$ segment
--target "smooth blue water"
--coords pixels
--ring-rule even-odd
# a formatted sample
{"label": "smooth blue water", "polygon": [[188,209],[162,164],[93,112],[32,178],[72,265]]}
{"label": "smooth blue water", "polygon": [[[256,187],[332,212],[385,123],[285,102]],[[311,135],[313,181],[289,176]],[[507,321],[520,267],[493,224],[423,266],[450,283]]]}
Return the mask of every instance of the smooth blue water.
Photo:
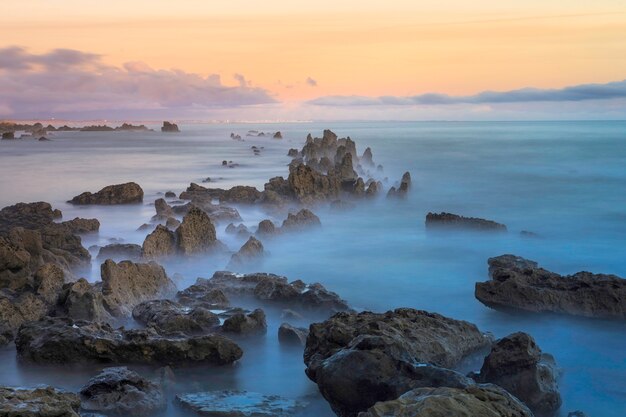
{"label": "smooth blue water", "polygon": [[[319,281],[348,300],[355,308],[379,311],[402,306],[429,310],[476,323],[483,330],[502,336],[519,330],[531,333],[545,352],[553,354],[563,373],[559,384],[564,401],[563,414],[579,408],[594,417],[621,417],[626,415],[626,327],[625,323],[551,316],[515,316],[487,309],[472,296],[475,282],[487,279],[487,258],[509,252],[538,261],[542,266],[563,274],[586,270],[626,276],[626,122],[371,122],[268,125],[188,125],[177,135],[154,133],[66,133],[51,137],[54,142],[0,142],[0,207],[20,201],[49,201],[62,210],[66,217],[98,217],[102,223],[100,235],[83,239],[86,246],[113,238],[140,243],[145,235],[134,230],[155,213],[150,204],[164,190],[182,191],[190,183],[206,177],[222,178],[212,185],[222,187],[243,184],[261,187],[269,177],[287,174],[287,148],[301,147],[308,132],[319,136],[324,128],[332,128],[340,137],[349,135],[356,141],[359,152],[371,146],[375,162],[383,164],[390,185],[409,169],[414,185],[408,200],[401,202],[375,201],[343,214],[317,209],[324,229],[263,242],[271,254],[260,269],[308,281]],[[276,341],[277,314],[270,312],[270,330],[261,342],[244,342],[245,357],[236,368],[205,372],[190,384],[196,389],[236,388],[294,397],[307,396],[314,404],[305,415],[331,415],[329,410],[304,375],[300,351],[281,350]],[[73,208],[63,202],[84,190],[97,190],[106,184],[135,180],[146,190],[146,206]],[[494,236],[466,232],[426,233],[423,218],[428,211],[444,211],[492,219],[507,224],[510,233]],[[1,352],[0,384],[28,384],[50,382],[48,373],[15,364],[13,349]],[[169,273],[182,273],[181,289],[199,276],[209,277],[228,262],[226,258],[189,261],[166,266]],[[285,139],[247,138],[244,143],[229,140],[230,131],[243,134],[249,129],[283,132]],[[256,210],[240,208],[245,223],[252,226],[267,215]],[[91,373],[82,370],[62,384],[69,388],[80,386]],[[234,251],[242,242],[223,233],[224,224],[219,226],[219,235]],[[220,166],[223,158],[242,164],[233,170]],[[250,146],[265,146],[261,156],[253,156]],[[521,237],[521,229],[538,233],[538,238]],[[98,280],[96,262],[91,280]],[[180,391],[190,387],[181,381]]]}

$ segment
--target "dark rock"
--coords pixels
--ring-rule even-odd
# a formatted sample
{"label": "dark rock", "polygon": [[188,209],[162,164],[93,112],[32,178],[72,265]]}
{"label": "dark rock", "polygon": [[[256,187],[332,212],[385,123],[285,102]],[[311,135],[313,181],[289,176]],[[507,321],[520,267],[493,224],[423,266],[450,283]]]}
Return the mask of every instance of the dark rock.
{"label": "dark rock", "polygon": [[116,330],[106,324],[92,323],[61,318],[49,318],[39,321],[26,323],[20,328],[16,340],[17,352],[21,359],[40,364],[49,363],[61,364],[94,362],[99,363],[131,363],[179,365],[197,363],[221,365],[232,363],[242,357],[242,350],[233,342],[227,338],[219,335],[209,335],[193,337],[161,337],[152,330]]}
{"label": "dark rock", "polygon": [[302,203],[307,204],[327,200],[333,200],[337,198],[341,190],[341,183],[340,178],[334,175],[325,175],[302,163],[298,163],[290,166],[290,172],[287,180],[290,188],[296,199]]}
{"label": "dark rock", "polygon": [[306,343],[306,339],[308,335],[308,329],[295,327],[287,323],[282,323],[278,330],[278,339],[281,344],[291,345],[295,345],[304,346]]}
{"label": "dark rock", "polygon": [[249,334],[265,333],[267,331],[267,327],[265,313],[260,309],[256,309],[251,314],[238,313],[233,315],[225,320],[222,326],[224,332],[240,334],[244,335]]}
{"label": "dark rock", "polygon": [[222,290],[208,287],[208,286],[200,284],[194,284],[186,289],[177,293],[177,298],[182,305],[189,306],[199,306],[211,309],[222,309],[227,308],[230,304],[229,300]]}
{"label": "dark rock", "polygon": [[180,226],[181,222],[180,221],[173,217],[168,217],[166,221],[166,227],[171,230],[175,230],[176,229]]}
{"label": "dark rock", "polygon": [[5,290],[0,290],[0,346],[7,344],[11,341],[22,324],[42,318],[47,314],[49,307],[43,299],[30,292],[26,292],[18,295],[12,292]]}
{"label": "dark rock", "polygon": [[257,393],[236,391],[214,391],[212,392],[204,392],[176,395],[177,402],[186,408],[193,410],[200,415],[209,416],[238,417],[290,417],[307,404],[287,399],[274,395],[269,396]]}
{"label": "dark rock", "polygon": [[299,150],[294,148],[290,148],[287,154],[287,156],[294,158],[298,156],[299,156]]}
{"label": "dark rock", "polygon": [[525,333],[515,333],[497,341],[488,356],[486,357],[477,380],[480,382],[493,383],[505,389],[523,402],[538,416],[549,416],[554,414],[561,405],[561,399],[557,385],[553,359],[542,355],[541,349],[537,345],[532,337]]}
{"label": "dark rock", "polygon": [[428,213],[425,220],[426,227],[431,229],[438,228],[466,229],[484,231],[490,231],[503,232],[507,231],[507,227],[503,224],[502,224],[489,220],[461,216],[454,214],[442,212],[440,213]]}
{"label": "dark rock", "polygon": [[283,137],[280,131],[278,131],[274,133],[273,138],[276,139],[282,139]]}
{"label": "dark rock", "polygon": [[83,278],[73,283],[65,284],[59,298],[59,302],[61,314],[75,320],[85,320],[95,322],[109,323],[114,320],[110,313],[106,309],[103,295],[100,286],[91,284]]}
{"label": "dark rock", "polygon": [[49,305],[55,305],[57,302],[61,291],[65,282],[64,273],[60,267],[52,263],[46,263],[39,267],[33,276],[33,282],[36,294],[40,297]]}
{"label": "dark rock", "polygon": [[177,250],[176,243],[176,234],[170,230],[166,226],[158,225],[153,232],[148,235],[144,241],[142,247],[142,256],[147,259],[156,259],[171,256],[175,254]]}
{"label": "dark rock", "polygon": [[137,184],[133,182],[122,184],[112,185],[105,187],[96,193],[85,192],[73,198],[69,203],[77,205],[88,205],[92,204],[99,205],[111,205],[126,204],[141,203],[143,200],[144,193],[141,187]]}
{"label": "dark rock", "polygon": [[367,147],[364,152],[360,159],[360,162],[368,166],[375,166],[375,165],[373,161],[373,157],[372,152],[370,147]]}
{"label": "dark rock", "polygon": [[172,208],[163,198],[158,198],[160,199],[155,200],[154,206],[155,204],[156,215],[151,219],[154,221],[165,219],[174,216],[174,212]]}
{"label": "dark rock", "polygon": [[115,261],[126,260],[136,261],[140,259],[142,255],[142,247],[138,245],[134,244],[121,244],[118,243],[114,244],[110,244],[100,248],[97,257],[98,260],[102,260],[111,259]]}
{"label": "dark rock", "polygon": [[132,314],[134,319],[147,326],[153,327],[159,334],[166,335],[175,335],[178,333],[182,333],[186,335],[192,335],[205,334],[219,325],[220,321],[217,315],[204,308],[200,307],[189,309],[185,308],[181,305],[171,300],[152,300],[137,305],[133,310]]}
{"label": "dark rock", "polygon": [[37,202],[33,203],[19,203],[12,206],[4,207],[0,212],[0,232],[7,232],[11,229],[17,227],[22,227],[26,229],[39,229],[52,224],[54,220],[61,217],[61,212],[58,210],[53,210],[51,205],[46,202]]}
{"label": "dark rock", "polygon": [[215,228],[207,214],[196,207],[192,207],[184,217],[180,225],[176,231],[176,237],[178,249],[183,255],[191,255],[199,253],[205,253],[220,246],[217,240]]}
{"label": "dark rock", "polygon": [[104,368],[101,373],[93,378],[80,390],[81,406],[84,410],[103,413],[116,416],[149,416],[159,411],[166,409],[167,405],[160,386],[142,377],[138,374],[124,367]]}
{"label": "dark rock", "polygon": [[175,133],[180,132],[178,125],[174,123],[170,123],[169,121],[164,121],[160,131],[170,133]]}
{"label": "dark rock", "polygon": [[257,236],[263,236],[263,237],[276,235],[279,232],[272,221],[268,219],[267,219],[260,221],[256,232]]}
{"label": "dark rock", "polygon": [[251,235],[250,231],[248,229],[244,224],[240,224],[236,226],[232,223],[231,223],[226,227],[225,231],[226,233],[239,236],[240,237],[247,237]]}
{"label": "dark rock", "polygon": [[246,265],[257,263],[264,257],[264,248],[262,243],[253,236],[250,236],[246,243],[241,247],[237,253],[233,254],[228,266],[229,269],[242,267]]}
{"label": "dark rock", "polygon": [[0,387],[0,415],[8,417],[80,417],[79,412],[81,403],[79,398],[76,394],[61,391],[51,387],[31,389]]}
{"label": "dark rock", "polygon": [[[171,191],[167,191],[164,196],[167,198],[175,198],[177,197],[175,193]],[[210,178],[208,178],[209,180],[210,182]]]}
{"label": "dark rock", "polygon": [[488,260],[491,280],[477,283],[475,289],[476,298],[489,307],[507,310],[514,309],[532,312],[550,312],[589,317],[626,319],[626,280],[614,275],[598,274],[587,272],[579,272],[573,275],[562,276],[539,267],[536,262],[512,255],[503,255]]}
{"label": "dark rock", "polygon": [[283,221],[281,229],[285,231],[301,230],[308,228],[320,227],[321,225],[320,219],[314,213],[307,209],[302,209],[295,214],[289,213],[287,218]]}
{"label": "dark rock", "polygon": [[4,140],[8,140],[15,139],[15,137],[14,132],[3,132],[1,138]]}

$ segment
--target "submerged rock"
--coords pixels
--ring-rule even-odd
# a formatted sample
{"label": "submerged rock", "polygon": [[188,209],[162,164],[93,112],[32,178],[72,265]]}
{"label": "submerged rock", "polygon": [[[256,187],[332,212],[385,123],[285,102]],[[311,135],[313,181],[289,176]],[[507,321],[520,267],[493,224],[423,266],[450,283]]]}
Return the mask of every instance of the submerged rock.
{"label": "submerged rock", "polygon": [[114,329],[107,324],[78,321],[62,318],[48,318],[43,320],[24,324],[19,330],[16,340],[17,354],[24,360],[40,364],[51,363],[61,364],[94,362],[99,363],[129,363],[177,365],[199,363],[222,365],[231,363],[239,359],[243,353],[239,346],[229,339],[220,335],[209,335],[193,337],[166,337],[158,335],[154,330],[134,330]]}
{"label": "submerged rock", "polygon": [[128,182],[130,183],[112,185],[105,187],[96,193],[85,192],[73,198],[69,203],[77,205],[111,205],[126,204],[141,203],[143,200],[144,193],[141,187],[137,184],[133,182]]}
{"label": "submerged rock", "polygon": [[81,406],[84,410],[103,413],[115,416],[149,416],[156,412],[166,409],[167,405],[160,386],[144,378],[125,367],[104,368],[101,373],[93,378],[80,390]]}
{"label": "submerged rock", "polygon": [[0,415],[9,417],[80,417],[79,412],[81,403],[79,398],[76,394],[61,391],[51,387],[31,389],[0,387]]}
{"label": "submerged rock", "polygon": [[177,395],[176,398],[179,404],[194,411],[200,415],[208,416],[249,417],[290,417],[307,404],[287,399],[274,395],[265,395],[257,393],[237,391],[212,391]]}
{"label": "submerged rock", "polygon": [[476,283],[475,295],[478,300],[489,307],[506,310],[516,309],[531,312],[549,312],[588,317],[626,319],[626,280],[614,275],[579,272],[573,275],[562,276],[539,267],[536,262],[512,255],[503,255],[488,260],[490,277],[489,281]]}
{"label": "submerged rock", "polygon": [[425,223],[427,228],[451,228],[466,229],[484,231],[492,231],[503,232],[507,231],[507,227],[503,224],[502,224],[489,220],[461,216],[454,214],[442,212],[440,213],[429,213],[427,214]]}

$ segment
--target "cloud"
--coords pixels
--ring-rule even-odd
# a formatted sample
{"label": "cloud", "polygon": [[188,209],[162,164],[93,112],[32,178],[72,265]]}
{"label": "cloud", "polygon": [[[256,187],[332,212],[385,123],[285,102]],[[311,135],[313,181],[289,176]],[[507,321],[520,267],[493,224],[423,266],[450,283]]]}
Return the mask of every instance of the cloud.
{"label": "cloud", "polygon": [[161,112],[191,110],[233,108],[244,106],[277,103],[266,89],[255,87],[240,74],[234,75],[239,85],[231,86],[223,84],[219,75],[202,76],[178,70],[156,70],[141,62],[129,62],[120,67],[103,64],[99,55],[66,49],[58,49],[42,54],[33,54],[20,47],[0,48],[0,115],[15,117],[77,117],[84,113],[104,117],[113,114],[123,114],[128,110],[140,111],[144,114],[150,110],[157,110]]}
{"label": "cloud", "polygon": [[316,87],[318,84],[316,80],[310,77],[308,77],[306,78],[306,82],[309,86],[313,87]]}
{"label": "cloud", "polygon": [[363,106],[409,106],[422,105],[429,106],[463,104],[496,104],[542,102],[577,102],[593,100],[621,99],[626,98],[626,80],[603,84],[586,84],[566,87],[559,89],[548,89],[526,88],[502,92],[488,91],[466,96],[452,96],[445,94],[431,93],[413,96],[381,96],[377,97],[357,96],[326,96],[311,100],[306,103],[319,106],[336,106],[340,107]]}

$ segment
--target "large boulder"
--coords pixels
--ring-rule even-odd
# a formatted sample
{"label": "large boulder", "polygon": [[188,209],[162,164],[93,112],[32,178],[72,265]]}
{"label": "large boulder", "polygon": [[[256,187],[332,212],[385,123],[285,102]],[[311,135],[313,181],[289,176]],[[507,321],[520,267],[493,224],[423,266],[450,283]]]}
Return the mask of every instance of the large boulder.
{"label": "large boulder", "polygon": [[503,255],[488,260],[491,280],[477,283],[475,287],[475,295],[478,300],[489,307],[506,310],[512,309],[533,312],[549,312],[588,317],[626,319],[626,279],[613,275],[580,272],[565,277],[539,267],[536,262],[512,255]]}
{"label": "large boulder", "polygon": [[124,261],[117,263],[111,260],[107,260],[101,266],[102,292],[107,308],[115,317],[126,317],[130,316],[133,308],[144,301],[168,297],[174,294],[176,290],[175,284],[170,280],[161,266],[153,262],[147,263],[134,263],[130,261]]}
{"label": "large boulder", "polygon": [[142,245],[142,256],[147,259],[156,259],[175,255],[177,251],[176,240],[176,234],[166,227],[158,224],[154,231],[149,234],[145,239]]}
{"label": "large boulder", "polygon": [[219,317],[207,309],[202,307],[186,308],[174,301],[168,300],[153,300],[141,303],[134,308],[132,313],[135,320],[147,326],[154,328],[159,334],[166,335],[184,334],[191,335],[205,334],[217,327],[220,323]]}
{"label": "large boulder", "polygon": [[454,214],[443,212],[439,213],[427,213],[425,222],[426,228],[433,229],[439,228],[462,229],[484,231],[505,232],[508,228],[503,224],[498,223],[491,220],[487,220],[479,218],[466,217]]}
{"label": "large boulder", "polygon": [[543,355],[541,350],[530,335],[521,332],[512,334],[497,341],[483,363],[480,373],[476,379],[481,382],[492,383],[505,389],[523,402],[538,416],[549,416],[554,414],[561,405],[561,399],[558,389],[554,359],[548,355]]}
{"label": "large boulder", "polygon": [[0,387],[0,415],[8,417],[80,417],[79,411],[81,403],[79,398],[76,394],[61,391],[51,387],[31,389]]}
{"label": "large boulder", "polygon": [[182,222],[176,231],[177,245],[180,252],[185,255],[191,255],[199,253],[203,253],[217,248],[221,246],[216,236],[215,227],[206,213],[196,207],[192,207],[184,217]]}
{"label": "large boulder", "polygon": [[258,227],[256,233],[259,236],[263,237],[272,236],[278,233],[278,230],[272,221],[268,219],[266,219],[259,222]]}
{"label": "large boulder", "polygon": [[46,202],[35,202],[33,203],[19,203],[12,206],[3,207],[0,211],[0,232],[6,232],[15,227],[22,227],[28,229],[37,229],[50,224],[56,219],[60,219],[62,215],[59,210],[53,210],[51,205]]}
{"label": "large boulder", "polygon": [[167,404],[160,386],[144,378],[125,367],[104,368],[101,373],[89,380],[87,384],[80,389],[81,406],[84,410],[116,416],[149,416],[159,411],[166,409]]}
{"label": "large boulder", "polygon": [[69,203],[77,205],[110,205],[127,204],[140,203],[143,201],[144,193],[141,187],[137,184],[132,182],[107,186],[95,193],[85,192],[73,198]]}
{"label": "large boulder", "polygon": [[154,330],[134,330],[114,329],[107,324],[77,321],[65,318],[48,318],[43,320],[24,324],[19,330],[16,340],[17,353],[21,359],[39,364],[52,363],[58,364],[79,363],[127,363],[172,365],[195,364],[199,363],[221,365],[232,363],[240,358],[243,353],[239,346],[226,337],[219,335],[209,335],[193,337],[167,337],[158,335]]}
{"label": "large boulder", "polygon": [[482,385],[471,385],[463,388],[445,387],[429,387],[412,390],[393,400],[377,403],[365,412],[358,413],[358,417],[494,417],[533,417],[532,412],[513,396],[497,386],[488,384]]}

